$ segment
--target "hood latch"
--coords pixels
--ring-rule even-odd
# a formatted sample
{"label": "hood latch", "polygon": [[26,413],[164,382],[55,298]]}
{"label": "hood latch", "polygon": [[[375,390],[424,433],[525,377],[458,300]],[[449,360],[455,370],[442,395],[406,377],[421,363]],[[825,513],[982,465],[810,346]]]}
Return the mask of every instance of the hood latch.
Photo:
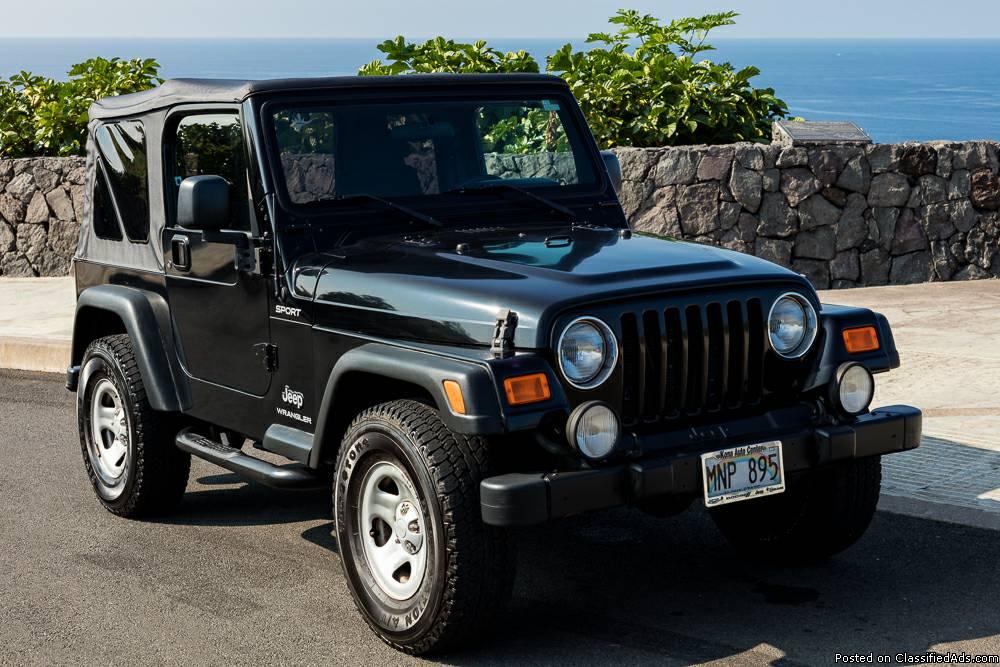
{"label": "hood latch", "polygon": [[516,313],[508,309],[499,312],[497,316],[491,348],[494,358],[509,358],[515,354],[514,340],[518,317]]}

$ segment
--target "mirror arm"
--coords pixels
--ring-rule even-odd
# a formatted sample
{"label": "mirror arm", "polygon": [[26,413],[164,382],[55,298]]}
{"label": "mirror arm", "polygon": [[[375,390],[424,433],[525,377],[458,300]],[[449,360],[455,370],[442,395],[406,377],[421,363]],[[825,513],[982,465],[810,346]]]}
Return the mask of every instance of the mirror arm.
{"label": "mirror arm", "polygon": [[620,196],[622,184],[622,174],[620,161],[616,154],[610,150],[602,150],[601,157],[610,182],[615,192],[616,196]]}

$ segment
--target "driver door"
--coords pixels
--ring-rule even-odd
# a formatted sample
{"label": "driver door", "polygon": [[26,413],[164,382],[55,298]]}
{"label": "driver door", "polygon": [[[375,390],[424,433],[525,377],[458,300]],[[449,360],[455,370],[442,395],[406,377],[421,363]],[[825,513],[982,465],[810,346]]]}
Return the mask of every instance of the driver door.
{"label": "driver door", "polygon": [[168,219],[163,235],[163,246],[166,257],[166,286],[177,344],[185,371],[193,378],[261,397],[269,389],[271,373],[262,360],[269,340],[269,283],[259,272],[240,270],[236,265],[237,247],[231,243],[206,241],[201,231],[182,228],[175,223],[178,186],[185,178],[198,175],[218,175],[230,183],[230,230],[242,232],[250,237],[253,208],[248,195],[247,157],[243,129],[238,108],[224,110],[182,111],[169,116],[164,130],[165,193],[168,203]]}

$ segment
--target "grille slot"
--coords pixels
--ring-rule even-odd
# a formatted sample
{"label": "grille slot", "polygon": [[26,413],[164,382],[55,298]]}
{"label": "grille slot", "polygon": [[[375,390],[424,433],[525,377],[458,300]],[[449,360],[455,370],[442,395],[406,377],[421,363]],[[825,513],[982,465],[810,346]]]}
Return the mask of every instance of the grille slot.
{"label": "grille slot", "polygon": [[661,309],[644,309],[625,313],[621,316],[623,371],[623,421],[628,425],[697,416],[757,404],[763,396],[764,322],[760,299],[752,298]]}

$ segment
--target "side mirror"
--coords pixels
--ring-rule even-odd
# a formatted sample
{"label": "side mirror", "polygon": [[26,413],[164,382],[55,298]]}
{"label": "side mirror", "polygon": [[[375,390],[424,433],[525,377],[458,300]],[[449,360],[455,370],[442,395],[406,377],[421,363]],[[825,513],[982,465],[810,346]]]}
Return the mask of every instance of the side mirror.
{"label": "side mirror", "polygon": [[620,161],[616,154],[610,150],[603,150],[601,154],[603,162],[611,181],[616,194],[620,194],[622,183],[622,173]]}
{"label": "side mirror", "polygon": [[185,228],[203,230],[221,230],[229,225],[229,184],[223,177],[211,175],[201,175],[184,179],[179,188],[177,206],[177,224]]}

